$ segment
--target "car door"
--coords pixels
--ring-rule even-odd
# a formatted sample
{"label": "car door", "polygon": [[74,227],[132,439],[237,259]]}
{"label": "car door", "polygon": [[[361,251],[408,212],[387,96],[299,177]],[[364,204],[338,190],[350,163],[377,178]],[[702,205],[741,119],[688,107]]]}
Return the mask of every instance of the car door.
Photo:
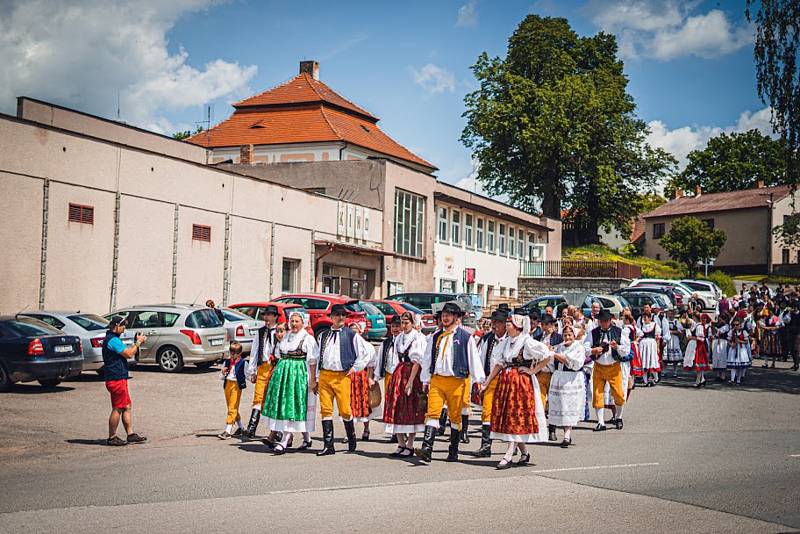
{"label": "car door", "polygon": [[159,338],[163,331],[158,312],[147,310],[133,311],[128,319],[129,326],[126,328],[135,334],[140,333],[146,335],[147,339],[140,347],[137,357],[137,361],[155,361],[157,347]]}

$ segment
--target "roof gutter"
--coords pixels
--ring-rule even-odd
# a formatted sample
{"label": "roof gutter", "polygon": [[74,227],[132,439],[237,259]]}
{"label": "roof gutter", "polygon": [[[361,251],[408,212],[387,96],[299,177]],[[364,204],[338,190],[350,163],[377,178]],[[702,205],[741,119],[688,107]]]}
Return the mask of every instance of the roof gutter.
{"label": "roof gutter", "polygon": [[348,144],[347,142],[344,142],[342,146],[339,151],[339,161],[343,161],[343,151],[347,148]]}

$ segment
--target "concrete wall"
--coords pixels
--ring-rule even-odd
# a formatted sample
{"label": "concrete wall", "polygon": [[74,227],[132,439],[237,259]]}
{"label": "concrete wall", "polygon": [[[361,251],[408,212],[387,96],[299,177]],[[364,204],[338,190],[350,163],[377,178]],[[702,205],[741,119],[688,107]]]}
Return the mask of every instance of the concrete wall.
{"label": "concrete wall", "polygon": [[631,280],[623,279],[589,278],[560,278],[518,277],[518,300],[523,303],[527,302],[537,297],[548,295],[568,293],[585,293],[608,294],[629,284]]}
{"label": "concrete wall", "polygon": [[[0,313],[16,313],[26,306],[38,308],[42,236],[43,180],[36,179],[0,171],[0,199],[3,199],[3,224],[0,224],[0,241],[3,245],[4,253],[0,255]],[[0,159],[5,151],[0,144]]]}
{"label": "concrete wall", "polygon": [[[790,215],[798,210],[792,208],[793,200],[791,196],[789,196],[779,201],[775,202],[772,214],[771,228],[782,225],[784,217]],[[785,246],[777,241],[777,239],[773,239],[772,256],[772,265],[778,265],[783,263],[783,250]],[[793,247],[789,247],[789,264],[800,264],[800,249]],[[796,271],[800,270],[800,267],[796,269],[793,266],[784,267],[784,272]]]}

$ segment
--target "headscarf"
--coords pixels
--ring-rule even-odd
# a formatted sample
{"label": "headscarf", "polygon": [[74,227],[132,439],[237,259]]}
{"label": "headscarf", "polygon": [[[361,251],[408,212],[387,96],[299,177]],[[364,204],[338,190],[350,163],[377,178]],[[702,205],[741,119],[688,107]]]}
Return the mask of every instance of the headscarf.
{"label": "headscarf", "polygon": [[529,316],[520,314],[514,314],[510,316],[510,320],[515,327],[520,330],[525,334],[529,334],[531,325]]}

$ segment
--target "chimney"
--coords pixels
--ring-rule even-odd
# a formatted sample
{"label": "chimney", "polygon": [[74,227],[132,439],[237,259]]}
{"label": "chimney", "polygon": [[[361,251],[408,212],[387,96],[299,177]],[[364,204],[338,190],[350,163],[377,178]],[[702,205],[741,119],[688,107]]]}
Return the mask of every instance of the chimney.
{"label": "chimney", "polygon": [[765,184],[763,180],[758,180],[756,186],[759,189],[761,189],[765,187]]}
{"label": "chimney", "polygon": [[240,164],[252,164],[252,155],[253,147],[252,143],[247,145],[242,145],[240,148]]}
{"label": "chimney", "polygon": [[697,197],[701,196],[702,192],[701,188],[699,185],[695,187],[695,196]]}
{"label": "chimney", "polygon": [[319,80],[319,62],[311,60],[309,61],[301,61],[299,71],[302,75],[304,73],[311,75],[314,80]]}
{"label": "chimney", "polygon": [[674,199],[678,199],[683,197],[684,196],[684,192],[682,189],[678,188],[676,188],[674,194]]}

